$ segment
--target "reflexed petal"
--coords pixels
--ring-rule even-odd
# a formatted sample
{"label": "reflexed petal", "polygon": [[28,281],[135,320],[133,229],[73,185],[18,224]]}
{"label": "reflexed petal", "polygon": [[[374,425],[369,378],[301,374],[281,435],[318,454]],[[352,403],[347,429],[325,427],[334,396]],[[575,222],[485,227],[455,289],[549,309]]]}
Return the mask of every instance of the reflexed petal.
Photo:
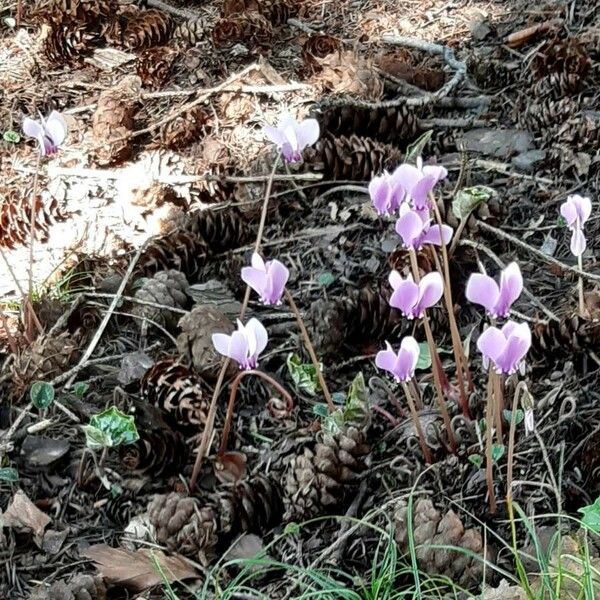
{"label": "reflexed petal", "polygon": [[26,117],[23,121],[23,131],[26,135],[30,137],[37,138],[44,135],[44,129],[40,123],[30,118]]}
{"label": "reflexed petal", "polygon": [[267,283],[267,273],[253,267],[243,267],[241,270],[241,279],[262,297],[264,293]]}
{"label": "reflexed petal", "polygon": [[286,138],[282,130],[276,127],[266,124],[263,127],[263,131],[270,141],[280,148],[281,148],[286,141]]}
{"label": "reflexed petal", "polygon": [[495,363],[497,358],[503,351],[506,345],[506,339],[502,331],[495,327],[488,327],[479,337],[477,341],[477,346],[485,359],[490,360]]}
{"label": "reflexed petal", "polygon": [[439,246],[448,244],[452,238],[453,230],[449,225],[443,224],[442,223],[440,236],[440,226],[436,224],[428,225],[428,228],[422,238],[420,243],[424,244],[428,243]]}
{"label": "reflexed petal", "polygon": [[518,328],[519,324],[512,320],[510,320],[505,323],[501,329],[502,332],[506,339],[508,339]]}
{"label": "reflexed petal", "polygon": [[441,275],[437,272],[431,272],[424,276],[419,284],[419,306],[421,310],[429,308],[437,303],[443,295],[443,281]]}
{"label": "reflexed petal", "polygon": [[287,143],[294,152],[298,152],[300,148],[297,137],[296,132],[295,124],[287,126],[283,129],[283,133]]}
{"label": "reflexed petal", "polygon": [[569,227],[573,227],[577,220],[579,215],[578,214],[577,207],[570,196],[560,207],[560,212],[563,217],[566,221]]}
{"label": "reflexed petal", "polygon": [[420,179],[409,192],[411,198],[415,209],[422,210],[428,207],[429,203],[429,198],[428,196],[434,187],[436,182],[434,178],[430,176],[425,176]]}
{"label": "reflexed petal", "polygon": [[52,111],[45,124],[46,130],[54,145],[59,147],[64,141],[67,134],[67,125],[65,120],[61,114],[56,111]]}
{"label": "reflexed petal", "polygon": [[[397,270],[392,270],[388,278],[389,282],[391,286],[394,290],[401,285],[401,283],[405,280]],[[412,277],[409,278],[412,280]]]}
{"label": "reflexed petal", "polygon": [[491,314],[493,314],[500,294],[499,288],[494,279],[484,274],[474,273],[470,277],[467,283],[466,290],[466,298],[471,302],[481,305]]}
{"label": "reflexed petal", "polygon": [[384,175],[373,178],[368,187],[369,194],[375,208],[379,214],[389,214],[391,207],[391,195],[392,189],[386,175]]}
{"label": "reflexed petal", "polygon": [[390,306],[398,309],[408,317],[413,318],[419,295],[419,286],[411,279],[405,279],[397,286],[390,298],[389,302]]}
{"label": "reflexed petal", "polygon": [[412,165],[406,164],[402,164],[392,173],[391,177],[393,186],[399,185],[409,194],[410,194],[414,186],[420,181],[423,176],[421,171]]}
{"label": "reflexed petal", "polygon": [[319,139],[320,131],[319,122],[315,119],[305,119],[298,124],[296,131],[298,143],[301,149],[313,144]]}
{"label": "reflexed petal", "polygon": [[495,315],[504,317],[507,316],[513,303],[517,300],[521,293],[523,288],[523,281],[520,269],[517,263],[513,262],[508,265],[502,272],[500,282],[500,290],[495,310]]}
{"label": "reflexed petal", "polygon": [[228,352],[228,356],[236,361],[241,367],[245,368],[247,365],[247,360],[250,354],[250,340],[246,333],[239,331],[235,331],[230,337],[230,343]]}
{"label": "reflexed petal", "polygon": [[572,232],[571,240],[570,244],[570,248],[573,255],[578,256],[582,255],[586,248],[587,244],[585,235],[582,229],[576,227]]}
{"label": "reflexed petal", "polygon": [[591,202],[590,198],[577,195],[572,195],[567,198],[567,202],[570,202],[575,208],[579,221],[582,226],[588,219],[591,214]]}
{"label": "reflexed petal", "polygon": [[399,379],[405,382],[413,377],[420,353],[419,345],[413,337],[409,336],[402,339],[401,344],[396,363],[395,371]]}
{"label": "reflexed petal", "polygon": [[231,336],[221,333],[216,333],[212,335],[212,341],[216,351],[221,354],[225,356],[230,357],[229,353],[231,338]]}
{"label": "reflexed petal", "polygon": [[375,358],[375,363],[378,368],[394,373],[394,368],[396,363],[397,357],[390,344],[386,342],[387,349],[378,352]]}
{"label": "reflexed petal", "polygon": [[424,175],[433,177],[436,183],[446,178],[448,174],[447,170],[445,167],[438,165],[426,165],[422,169]]}
{"label": "reflexed petal", "polygon": [[280,261],[274,260],[269,264],[268,277],[270,285],[271,301],[273,303],[279,302],[282,296],[289,277],[289,270]]}
{"label": "reflexed petal", "polygon": [[246,326],[246,330],[251,332],[255,340],[256,344],[253,354],[257,356],[264,350],[267,344],[268,340],[268,335],[266,329],[258,319],[252,317],[248,322]]}
{"label": "reflexed petal", "polygon": [[407,212],[398,219],[395,226],[395,230],[402,239],[405,246],[410,248],[414,248],[418,242],[424,227],[423,222],[417,213],[413,211]]}
{"label": "reflexed petal", "polygon": [[267,272],[266,271],[266,267],[265,262],[261,256],[256,252],[254,252],[252,256],[251,263],[252,267],[259,270]]}
{"label": "reflexed petal", "polygon": [[502,352],[495,360],[497,368],[504,373],[510,373],[514,372],[527,353],[531,345],[531,331],[526,323],[520,323],[513,328],[508,338],[505,346]]}

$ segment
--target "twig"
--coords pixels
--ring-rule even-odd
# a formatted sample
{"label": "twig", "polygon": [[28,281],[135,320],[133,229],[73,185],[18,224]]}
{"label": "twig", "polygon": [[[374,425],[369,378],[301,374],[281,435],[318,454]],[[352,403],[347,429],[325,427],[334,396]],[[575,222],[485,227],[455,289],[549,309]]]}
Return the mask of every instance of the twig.
{"label": "twig", "polygon": [[6,433],[2,437],[3,442],[9,441],[25,417],[31,410],[33,407],[33,403],[29,402],[22,410]]}
{"label": "twig", "polygon": [[[142,300],[138,298],[129,296],[122,295],[120,299],[140,305],[147,306],[183,315],[187,315],[189,311],[179,308],[165,305],[149,301]],[[90,292],[86,292],[82,295],[89,298],[114,298],[116,294],[108,293]]]}
{"label": "twig", "polygon": [[496,171],[505,175],[512,177],[534,181],[550,185],[552,185],[554,181],[547,178],[519,173],[509,169],[509,166],[503,163],[482,159],[475,159],[475,165],[491,170]]}
{"label": "twig", "polygon": [[579,276],[592,281],[600,281],[600,275],[593,274],[568,265],[548,255],[518,238],[511,235],[498,228],[494,227],[483,221],[477,220],[478,227],[500,238],[508,241],[520,247],[548,263],[558,267],[566,271],[571,272]]}
{"label": "twig", "polygon": [[482,127],[488,124],[489,122],[473,117],[471,118],[434,118],[419,120],[419,128],[423,130],[441,128],[459,128]]}

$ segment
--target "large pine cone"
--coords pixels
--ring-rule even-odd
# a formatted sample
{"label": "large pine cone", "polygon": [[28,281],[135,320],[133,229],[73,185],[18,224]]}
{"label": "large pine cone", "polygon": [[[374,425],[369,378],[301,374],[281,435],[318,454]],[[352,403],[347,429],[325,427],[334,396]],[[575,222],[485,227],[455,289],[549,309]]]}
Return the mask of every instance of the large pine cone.
{"label": "large pine cone", "polygon": [[215,379],[222,361],[221,357],[216,351],[212,342],[212,334],[217,333],[231,334],[234,329],[229,318],[215,306],[205,304],[195,306],[190,313],[181,318],[179,325],[182,331],[177,340],[177,347],[180,354],[187,363],[191,363],[196,371],[210,379]]}
{"label": "large pine cone", "polygon": [[175,429],[197,433],[205,423],[208,410],[208,401],[202,388],[201,381],[195,373],[173,359],[166,359],[158,362],[147,371],[141,382],[141,397],[160,410],[166,422]]}
{"label": "large pine cone", "polygon": [[[0,205],[0,247],[11,249],[19,245],[26,245],[30,244],[31,220],[31,202],[29,194],[23,194],[11,189],[7,190]],[[46,242],[48,238],[50,226],[60,221],[64,221],[66,217],[63,213],[59,202],[51,196],[46,200],[38,194],[35,204],[35,232],[37,241]]]}
{"label": "large pine cone", "polygon": [[[173,270],[160,271],[151,278],[143,281],[141,287],[136,291],[134,296],[137,300],[185,310],[188,308],[190,301],[187,291],[189,287],[188,281],[183,273]],[[142,304],[135,304],[131,311],[136,319],[136,324],[141,327],[145,320],[155,323],[171,331],[176,329],[180,314],[164,308]]]}
{"label": "large pine cone", "polygon": [[201,141],[208,131],[209,116],[202,107],[197,106],[179,115],[160,128],[160,136],[162,144],[166,147],[172,149],[179,149],[184,148],[194,143]]}
{"label": "large pine cone", "polygon": [[210,23],[206,18],[199,17],[185,20],[177,25],[173,33],[173,37],[184,41],[191,45],[195,45],[207,37],[212,25]]}
{"label": "large pine cone", "polygon": [[571,38],[563,40],[550,39],[537,51],[531,64],[531,68],[534,75],[538,80],[551,73],[559,73],[572,74],[579,77],[582,85],[589,72],[591,65],[591,60],[584,46],[579,42],[577,38]]}
{"label": "large pine cone", "polygon": [[141,89],[141,80],[136,76],[126,76],[113,88],[103,91],[98,100],[97,107],[92,119],[93,138],[97,146],[96,153],[99,164],[104,165],[121,162],[128,159],[132,153],[131,141],[129,137],[133,129],[133,119]]}
{"label": "large pine cone", "polygon": [[397,309],[390,307],[387,295],[374,291],[369,288],[352,291],[348,296],[336,301],[319,301],[312,305],[310,318],[315,335],[314,342],[322,353],[328,355],[339,354],[343,348],[348,347],[355,349],[363,348],[386,339],[391,342],[408,329],[408,323]]}
{"label": "large pine cone", "polygon": [[203,239],[212,254],[217,254],[238,248],[249,242],[253,236],[253,232],[239,212],[231,209],[225,210],[202,210],[187,214],[181,223],[181,227],[187,231]]}
{"label": "large pine cone", "polygon": [[600,343],[600,320],[589,320],[576,314],[562,318],[560,321],[550,321],[546,324],[539,323],[534,326],[530,354],[534,359],[543,360],[549,357],[560,357],[593,348],[597,348]]}
{"label": "large pine cone", "polygon": [[99,37],[97,33],[89,30],[89,27],[71,18],[64,18],[66,19],[53,20],[48,24],[42,25],[42,48],[45,56],[51,63],[69,62],[77,59],[82,55],[91,51],[98,41]]}
{"label": "large pine cone", "polygon": [[[342,46],[339,40],[327,34],[316,34],[307,39],[302,48],[302,57],[305,64],[308,68],[314,71],[321,70],[320,61],[331,54],[342,52]],[[327,129],[326,132],[340,134],[340,133],[347,134],[356,133],[360,135],[358,132],[334,132]]]}
{"label": "large pine cone", "polygon": [[520,124],[532,132],[536,133],[547,129],[564,122],[579,112],[579,104],[570,97],[566,97],[558,100],[554,100],[547,98],[533,102],[528,99],[523,110],[519,111],[518,119]]}
{"label": "large pine cone", "polygon": [[[483,573],[483,540],[480,532],[475,529],[466,529],[458,515],[452,509],[443,514],[435,508],[431,500],[423,498],[415,501],[413,507],[412,531],[408,532],[408,505],[405,500],[401,500],[394,513],[396,542],[403,553],[409,553],[409,535],[413,536],[419,568],[426,573],[444,575],[459,586],[467,588],[482,581]],[[453,551],[445,548],[431,548],[435,545],[456,547],[462,550]],[[468,553],[479,555],[479,557],[472,557]]]}
{"label": "large pine cone", "polygon": [[500,57],[483,55],[476,50],[469,55],[466,62],[468,72],[480,89],[487,91],[497,90],[512,85],[517,81],[521,71],[518,64],[509,62]]}
{"label": "large pine cone", "polygon": [[325,177],[334,180],[368,181],[375,175],[385,170],[391,170],[401,163],[402,155],[398,149],[369,138],[353,135],[349,137],[342,136],[338,137],[328,136],[322,137],[315,147],[306,151],[306,161],[312,165],[315,169],[323,172]]}
{"label": "large pine cone", "polygon": [[285,514],[284,519],[302,521],[332,511],[343,511],[342,505],[350,490],[360,479],[370,462],[370,449],[366,441],[363,429],[349,424],[336,433],[320,432],[316,440],[301,447],[299,452],[285,459],[286,466],[283,479]]}
{"label": "large pine cone", "polygon": [[118,14],[113,20],[106,33],[106,38],[110,43],[134,50],[156,46],[165,44],[169,39],[173,25],[172,19],[168,14],[156,9],[150,9],[141,11],[128,7]]}
{"label": "large pine cone", "polygon": [[339,106],[326,109],[322,114],[317,117],[320,123],[322,131],[335,136],[343,135],[348,136],[355,135],[374,139],[387,144],[399,145],[412,142],[416,138],[420,131],[418,116],[411,107],[403,106],[388,108],[380,108],[370,109],[351,106]]}
{"label": "large pine cone", "polygon": [[531,92],[534,97],[543,98],[547,97],[555,100],[559,100],[564,97],[577,93],[581,90],[583,83],[582,78],[577,74],[561,72],[558,73],[554,72],[543,77],[532,86]]}
{"label": "large pine cone", "polygon": [[174,61],[177,56],[177,52],[168,46],[161,46],[144,50],[138,57],[137,68],[137,74],[140,78],[144,86],[154,89],[158,89],[165,84],[171,73]]}
{"label": "large pine cone", "polygon": [[279,26],[285,24],[289,18],[296,14],[296,8],[293,2],[289,2],[285,0],[262,0],[259,4],[259,12],[274,26]]}
{"label": "large pine cone", "polygon": [[64,580],[60,580],[53,583],[50,587],[39,586],[31,593],[30,600],[106,600],[107,592],[102,577],[85,574],[74,576],[68,583]]}

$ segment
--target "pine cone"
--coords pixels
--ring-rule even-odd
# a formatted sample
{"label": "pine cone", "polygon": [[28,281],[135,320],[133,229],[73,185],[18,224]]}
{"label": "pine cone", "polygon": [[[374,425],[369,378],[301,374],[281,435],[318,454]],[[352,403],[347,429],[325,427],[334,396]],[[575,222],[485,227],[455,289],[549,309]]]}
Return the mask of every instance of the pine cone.
{"label": "pine cone", "polygon": [[554,129],[547,132],[546,139],[549,147],[566,144],[574,151],[581,150],[587,150],[596,151],[600,142],[600,114],[591,112],[578,115],[574,115],[557,125]]}
{"label": "pine cone", "polygon": [[205,242],[211,254],[218,254],[241,247],[252,239],[253,233],[239,212],[235,210],[229,209],[225,210],[206,210],[196,211],[187,215],[181,226],[186,231],[197,236]]}
{"label": "pine cone", "polygon": [[549,357],[555,358],[583,351],[589,348],[597,348],[600,343],[600,320],[588,320],[578,315],[566,316],[560,321],[550,321],[546,324],[539,323],[534,326],[530,354],[535,360],[543,360]]}
{"label": "pine cone", "polygon": [[287,23],[288,19],[296,13],[295,7],[285,0],[260,0],[258,11],[274,26],[280,26]]}
{"label": "pine cone", "polygon": [[140,78],[144,86],[154,89],[158,89],[165,84],[171,73],[174,62],[177,56],[177,52],[168,46],[163,46],[159,47],[143,50],[138,57],[137,66],[137,74]]}
{"label": "pine cone", "polygon": [[228,17],[246,12],[250,10],[256,11],[259,10],[258,0],[224,0],[223,5],[223,17]]}
{"label": "pine cone", "polygon": [[350,106],[340,106],[327,109],[318,117],[321,127],[321,131],[337,136],[343,135],[348,136],[354,135],[371,138],[384,143],[398,145],[412,142],[418,135],[420,131],[418,116],[411,107],[405,106],[386,108],[367,109]]}
{"label": "pine cone", "polygon": [[98,41],[98,36],[95,32],[90,32],[87,26],[73,19],[66,18],[57,21],[53,21],[48,24],[44,24],[41,31],[42,43],[42,47],[44,54],[49,61],[53,63],[70,62],[91,51]]}
{"label": "pine cone", "polygon": [[517,82],[520,72],[519,66],[502,59],[484,55],[474,52],[467,59],[467,71],[479,88],[485,91],[496,90],[510,86]]}
{"label": "pine cone", "polygon": [[[138,300],[185,310],[189,307],[189,297],[187,293],[189,286],[187,279],[183,273],[173,270],[160,271],[151,278],[143,281],[141,286],[135,293],[134,297]],[[174,331],[181,314],[162,308],[141,304],[135,304],[131,311],[132,315],[136,318],[136,323],[140,328],[146,320],[156,323],[170,331]]]}
{"label": "pine cone", "polygon": [[[332,54],[341,52],[342,46],[339,40],[327,34],[317,34],[308,38],[303,45],[302,50],[302,57],[305,64],[309,69],[318,71],[321,67],[320,60]],[[350,134],[353,133],[360,135],[358,132],[351,131]],[[326,130],[330,133],[339,133]],[[348,132],[342,132],[345,134]]]}
{"label": "pine cone", "polygon": [[[471,557],[468,553],[483,555],[483,540],[480,532],[474,528],[466,530],[458,515],[453,510],[449,510],[443,515],[428,498],[415,499],[411,533],[416,547],[416,555],[419,568],[424,572],[430,574],[439,574],[447,577],[453,582],[462,587],[467,588],[482,581],[483,573],[483,563],[482,558]],[[395,538],[400,550],[407,555],[409,551],[408,504],[402,499],[393,514],[396,526]],[[452,546],[463,550],[454,551],[447,549],[431,548],[435,545],[440,546]]]}
{"label": "pine cone", "polygon": [[182,230],[177,230],[153,241],[142,254],[137,264],[137,273],[150,276],[161,270],[173,269],[182,272],[190,282],[194,281],[201,268],[207,262],[208,249],[204,241]]}
{"label": "pine cone", "polygon": [[215,306],[209,305],[196,305],[190,313],[181,318],[179,325],[182,331],[177,340],[177,347],[180,354],[186,362],[191,363],[196,371],[210,379],[214,379],[220,367],[222,361],[221,357],[214,348],[212,341],[212,334],[217,333],[231,334],[234,329],[229,318]]}
{"label": "pine cone", "polygon": [[214,45],[218,48],[227,48],[237,43],[241,43],[251,46],[260,46],[269,47],[272,41],[273,33],[272,26],[267,19],[258,12],[252,11],[234,16],[221,19],[215,24],[212,35]]}
{"label": "pine cone", "polygon": [[366,287],[352,292],[347,296],[337,301],[319,301],[313,304],[311,311],[311,321],[314,334],[314,342],[318,347],[321,353],[328,355],[339,354],[341,349],[346,346],[353,348],[362,348],[386,339],[393,340],[408,329],[408,323],[397,309],[390,307],[387,296]]}
{"label": "pine cone", "polygon": [[95,142],[100,146],[95,149],[99,165],[108,165],[126,160],[132,155],[132,148],[129,136],[133,129],[133,119],[141,89],[141,80],[136,76],[126,76],[113,88],[103,91],[98,100],[97,107],[92,119],[93,135]]}
{"label": "pine cone", "polygon": [[359,428],[349,425],[336,433],[321,432],[314,442],[306,444],[294,455],[285,459],[285,472],[283,478],[285,512],[284,520],[295,520],[302,521],[333,510],[337,512],[343,511],[342,504],[350,489],[359,479],[370,463],[370,449],[366,442],[364,432]]}
{"label": "pine cone", "polygon": [[583,81],[579,75],[569,73],[561,72],[559,73],[551,73],[543,77],[532,86],[531,92],[534,97],[543,98],[548,97],[555,100],[559,100],[565,96],[571,95],[577,93],[582,89]]}
{"label": "pine cone", "polygon": [[51,337],[44,335],[39,336],[29,347],[23,350],[21,354],[17,355],[11,366],[12,381],[13,385],[11,389],[15,397],[20,397],[33,381],[39,380],[48,381],[67,370],[79,358],[79,344],[67,331]]}
{"label": "pine cone", "polygon": [[519,111],[518,117],[520,125],[535,133],[542,131],[564,122],[579,112],[579,108],[578,103],[568,96],[559,100],[554,100],[547,98],[531,102],[529,98],[526,99],[524,110]]}
{"label": "pine cone", "polygon": [[537,51],[531,65],[531,69],[533,74],[536,79],[540,79],[551,73],[557,73],[572,74],[581,78],[582,84],[589,72],[591,65],[591,60],[584,46],[575,38],[570,38],[563,40],[551,39],[546,41],[544,45]]}
{"label": "pine cone", "polygon": [[173,149],[181,149],[201,140],[206,135],[208,128],[209,116],[202,107],[197,106],[179,115],[160,128],[160,136],[162,144],[168,148]]}
{"label": "pine cone", "polygon": [[71,313],[67,321],[67,330],[75,337],[79,339],[86,339],[96,330],[102,319],[99,307],[82,304]]}
{"label": "pine cone", "polygon": [[168,41],[173,27],[173,22],[169,15],[156,9],[150,9],[142,11],[129,7],[119,13],[112,22],[106,34],[107,42],[133,50],[163,45]]}
{"label": "pine cone", "polygon": [[[6,191],[0,206],[0,247],[12,249],[20,245],[26,245],[30,244],[31,220],[31,202],[29,194],[10,189]],[[60,204],[53,196],[45,200],[38,194],[35,205],[35,232],[37,241],[44,242],[48,240],[50,226],[66,219],[66,215],[62,212]]]}
{"label": "pine cone", "polygon": [[94,576],[86,574],[74,576],[68,583],[64,580],[59,580],[53,583],[50,587],[39,586],[31,593],[30,600],[106,600],[107,596],[107,591],[101,576]]}
{"label": "pine cone", "polygon": [[195,45],[204,39],[208,37],[208,33],[211,29],[211,25],[208,19],[206,19],[201,17],[188,19],[178,24],[177,25],[173,33],[173,37],[184,41],[191,45]]}
{"label": "pine cone", "polygon": [[334,180],[368,181],[375,175],[387,169],[393,169],[401,162],[402,156],[400,151],[392,146],[380,143],[370,138],[353,135],[349,137],[343,137],[323,136],[315,146],[306,151],[306,162],[311,164],[315,169],[323,172],[325,177]]}
{"label": "pine cone", "polygon": [[[128,525],[134,515],[144,510],[139,511],[134,493],[128,490],[126,490],[116,496],[110,497],[103,509],[104,515],[108,522],[117,526],[122,529]],[[126,447],[121,446],[120,452]]]}
{"label": "pine cone", "polygon": [[166,359],[158,362],[147,371],[142,379],[140,392],[143,399],[160,410],[166,423],[176,430],[181,430],[185,432],[192,430],[196,433],[205,423],[208,410],[208,401],[201,385],[201,381],[195,373],[173,359]]}

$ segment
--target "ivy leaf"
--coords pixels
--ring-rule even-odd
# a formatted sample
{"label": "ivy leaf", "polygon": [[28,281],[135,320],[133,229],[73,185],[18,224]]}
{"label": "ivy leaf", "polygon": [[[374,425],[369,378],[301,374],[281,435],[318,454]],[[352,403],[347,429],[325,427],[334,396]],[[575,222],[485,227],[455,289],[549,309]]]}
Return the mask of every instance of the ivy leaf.
{"label": "ivy leaf", "polygon": [[433,134],[433,130],[428,130],[420,136],[417,140],[408,146],[405,158],[405,162],[407,163],[416,158],[421,156],[423,150],[426,145],[430,140]]}
{"label": "ivy leaf", "polygon": [[30,391],[30,399],[34,406],[40,409],[44,409],[50,406],[54,400],[55,394],[54,387],[49,382],[37,381],[32,384]]}
{"label": "ivy leaf", "polygon": [[313,405],[312,410],[313,413],[320,417],[326,418],[328,416],[329,412],[327,405],[322,403],[318,403],[318,404]]}
{"label": "ivy leaf", "polygon": [[9,467],[0,468],[0,481],[4,481],[13,483],[19,480],[18,472],[15,468]]}
{"label": "ivy leaf", "polygon": [[332,400],[334,404],[343,405],[345,404],[347,396],[345,392],[341,392],[339,391],[331,394]]}
{"label": "ivy leaf", "polygon": [[492,449],[492,461],[495,463],[499,461],[501,459],[505,452],[505,446],[501,444],[493,444]]}
{"label": "ivy leaf", "polygon": [[78,399],[82,399],[85,395],[87,392],[89,388],[89,384],[86,382],[78,382],[74,384],[73,391],[75,395],[76,395]]}
{"label": "ivy leaf", "polygon": [[105,447],[110,448],[122,445],[127,445],[137,441],[139,437],[133,416],[129,416],[119,410],[114,406],[102,412],[91,417],[89,425],[83,426],[86,437],[86,442],[90,448],[96,449]]}
{"label": "ivy leaf", "polygon": [[335,278],[333,274],[329,272],[323,272],[325,273],[321,273],[318,277],[318,282],[321,286],[326,287],[327,287],[335,282]]}
{"label": "ivy leaf", "polygon": [[432,360],[430,351],[429,346],[426,342],[420,342],[419,345],[419,357],[417,362],[416,369],[421,370],[429,369],[432,364]]}
{"label": "ivy leaf", "polygon": [[598,497],[593,504],[577,509],[583,516],[581,520],[583,525],[595,533],[600,533],[600,497]]}
{"label": "ivy leaf", "polygon": [[[286,362],[290,375],[297,388],[304,391],[310,395],[315,395],[320,387],[317,379],[316,370],[312,363],[302,363],[301,359],[296,353],[290,353],[287,357]],[[320,364],[321,369],[324,367]]]}
{"label": "ivy leaf", "polygon": [[479,454],[472,454],[468,456],[468,460],[478,468],[481,468],[483,461],[483,457]]}
{"label": "ivy leaf", "polygon": [[8,130],[3,133],[3,138],[6,142],[15,144],[19,142],[21,138],[19,134],[16,132],[12,130]]}
{"label": "ivy leaf", "polygon": [[[521,409],[517,409],[515,412],[515,424],[518,425],[523,422],[524,418],[524,411]],[[513,415],[511,410],[505,409],[503,412],[504,419],[510,423]]]}
{"label": "ivy leaf", "polygon": [[457,218],[462,220],[466,219],[479,204],[487,202],[497,193],[494,189],[486,186],[474,186],[472,187],[464,188],[457,193],[452,203],[452,212]]}

